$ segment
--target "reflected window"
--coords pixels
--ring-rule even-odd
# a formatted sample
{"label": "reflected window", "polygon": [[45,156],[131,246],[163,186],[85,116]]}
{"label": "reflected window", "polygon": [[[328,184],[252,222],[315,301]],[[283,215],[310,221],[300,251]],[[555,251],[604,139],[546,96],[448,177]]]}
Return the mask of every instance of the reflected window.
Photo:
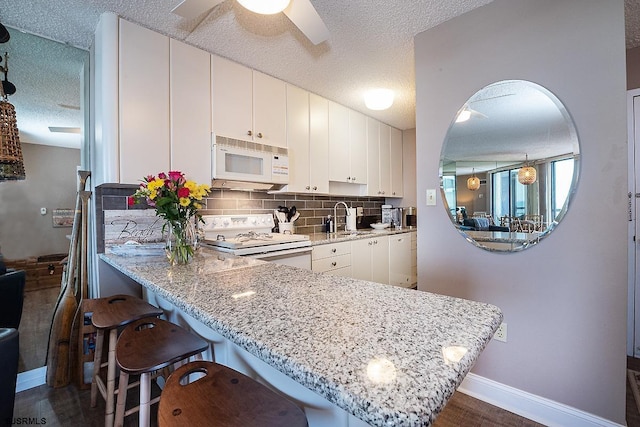
{"label": "reflected window", "polygon": [[557,218],[565,204],[570,192],[572,179],[574,172],[574,159],[565,159],[552,162],[551,164],[552,198],[551,196],[553,219]]}
{"label": "reflected window", "polygon": [[494,215],[498,219],[504,216],[515,217],[521,218],[528,214],[537,213],[535,212],[530,212],[528,200],[532,198],[537,198],[538,185],[533,185],[525,186],[518,181],[518,174],[519,168],[499,172],[491,173],[493,186],[492,191],[493,198],[492,202]]}

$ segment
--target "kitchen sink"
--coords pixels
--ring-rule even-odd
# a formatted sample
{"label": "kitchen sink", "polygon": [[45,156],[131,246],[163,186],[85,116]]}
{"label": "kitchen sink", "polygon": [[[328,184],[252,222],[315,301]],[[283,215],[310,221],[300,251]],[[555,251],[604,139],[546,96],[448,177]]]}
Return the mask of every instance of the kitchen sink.
{"label": "kitchen sink", "polygon": [[366,235],[373,234],[373,232],[369,230],[364,230],[366,231],[357,230],[359,231],[345,231],[337,232],[336,235],[343,236],[353,236]]}

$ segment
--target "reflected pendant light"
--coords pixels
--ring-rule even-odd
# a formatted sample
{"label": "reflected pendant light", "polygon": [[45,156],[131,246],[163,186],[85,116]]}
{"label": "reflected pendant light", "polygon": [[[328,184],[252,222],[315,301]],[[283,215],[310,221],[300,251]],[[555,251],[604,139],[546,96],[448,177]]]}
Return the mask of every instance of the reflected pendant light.
{"label": "reflected pendant light", "polygon": [[[14,180],[25,180],[24,162],[19,137],[15,108],[8,100],[2,85],[0,85],[0,182]],[[5,80],[8,67],[6,65],[7,56],[5,53],[5,67],[1,67],[5,74]]]}
{"label": "reflected pendant light", "polygon": [[475,175],[475,171],[476,170],[472,169],[472,175],[471,177],[467,179],[467,188],[472,191],[478,190],[480,187],[480,182],[479,178]]}
{"label": "reflected pendant light", "polygon": [[237,0],[242,6],[251,11],[260,14],[268,15],[282,12],[289,4],[291,0]]}
{"label": "reflected pendant light", "polygon": [[537,173],[535,168],[528,164],[528,155],[526,155],[525,165],[519,169],[518,174],[518,180],[521,184],[526,185],[530,185],[536,182],[537,177]]}

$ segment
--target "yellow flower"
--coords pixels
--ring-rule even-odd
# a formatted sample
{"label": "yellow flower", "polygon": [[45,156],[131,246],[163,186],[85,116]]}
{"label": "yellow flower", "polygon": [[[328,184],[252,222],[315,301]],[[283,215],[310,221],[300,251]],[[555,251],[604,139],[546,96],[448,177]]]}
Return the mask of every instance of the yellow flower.
{"label": "yellow flower", "polygon": [[155,199],[157,195],[157,191],[154,189],[149,192],[149,196],[148,197],[152,200],[154,200]]}
{"label": "yellow flower", "polygon": [[184,187],[188,188],[192,193],[196,191],[198,186],[197,185],[194,181],[188,180],[184,183]]}
{"label": "yellow flower", "polygon": [[194,207],[197,209],[199,209],[203,206],[202,205],[198,203],[194,203]]}
{"label": "yellow flower", "polygon": [[188,207],[191,202],[189,198],[180,198],[179,201],[180,205],[184,207]]}

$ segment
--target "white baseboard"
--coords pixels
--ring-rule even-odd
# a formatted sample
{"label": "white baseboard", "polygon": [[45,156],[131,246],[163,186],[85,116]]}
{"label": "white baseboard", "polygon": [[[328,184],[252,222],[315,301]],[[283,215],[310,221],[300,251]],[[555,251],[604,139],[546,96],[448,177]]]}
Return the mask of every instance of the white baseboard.
{"label": "white baseboard", "polygon": [[44,366],[39,368],[28,371],[23,372],[18,374],[16,385],[16,393],[23,391],[42,385],[46,383],[46,376],[47,368],[48,367]]}
{"label": "white baseboard", "polygon": [[502,384],[474,374],[469,372],[458,391],[536,422],[552,427],[625,427],[623,425],[551,400]]}

